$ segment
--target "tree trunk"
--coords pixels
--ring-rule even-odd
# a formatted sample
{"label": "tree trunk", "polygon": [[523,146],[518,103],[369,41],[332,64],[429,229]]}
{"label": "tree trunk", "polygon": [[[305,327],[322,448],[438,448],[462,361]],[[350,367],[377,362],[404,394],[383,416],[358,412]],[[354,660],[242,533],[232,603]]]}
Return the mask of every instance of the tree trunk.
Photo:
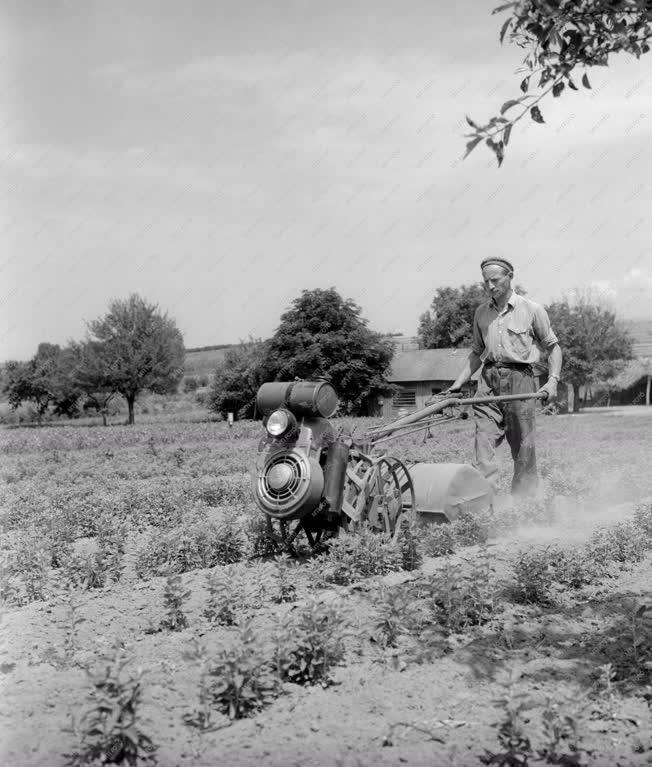
{"label": "tree trunk", "polygon": [[575,383],[572,384],[573,390],[573,413],[578,413],[580,410],[580,385]]}
{"label": "tree trunk", "polygon": [[101,412],[103,421],[103,426],[107,426],[108,425],[107,420],[107,407],[103,408]]}
{"label": "tree trunk", "polygon": [[134,412],[134,406],[136,395],[132,394],[127,396],[126,396],[128,407],[128,425],[132,425],[135,423]]}
{"label": "tree trunk", "polygon": [[646,406],[650,406],[651,402],[652,375],[648,373],[647,377],[646,394]]}

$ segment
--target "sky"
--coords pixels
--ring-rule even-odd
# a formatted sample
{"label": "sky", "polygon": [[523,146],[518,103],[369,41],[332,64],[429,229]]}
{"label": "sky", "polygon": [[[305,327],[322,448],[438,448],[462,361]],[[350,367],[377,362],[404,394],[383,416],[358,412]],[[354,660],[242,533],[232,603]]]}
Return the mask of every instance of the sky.
{"label": "sky", "polygon": [[481,146],[463,161],[465,114],[486,121],[507,99],[517,97],[522,50],[497,41],[503,15],[490,15],[496,0],[331,0],[327,3],[292,0],[221,2],[217,0],[0,0],[0,360],[30,358],[42,340],[62,344],[85,337],[88,322],[104,314],[112,300],[137,292],[176,319],[188,347],[236,342],[251,337],[270,337],[287,307],[305,289],[333,287],[358,303],[372,330],[413,335],[437,288],[467,284],[480,279],[479,263],[485,256],[505,256],[515,265],[515,280],[542,304],[578,290],[589,290],[625,318],[652,317],[652,252],[649,211],[652,162],[652,58],[615,57],[610,67],[590,70],[591,87],[541,103],[545,125],[524,121],[515,126],[503,167]]}

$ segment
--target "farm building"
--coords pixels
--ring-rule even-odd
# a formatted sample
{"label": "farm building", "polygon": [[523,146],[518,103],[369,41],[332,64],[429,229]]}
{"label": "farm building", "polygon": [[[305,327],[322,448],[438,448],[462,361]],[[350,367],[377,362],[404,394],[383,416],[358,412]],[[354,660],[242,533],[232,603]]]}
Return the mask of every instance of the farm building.
{"label": "farm building", "polygon": [[[385,399],[382,408],[382,415],[386,418],[396,417],[402,411],[408,412],[423,407],[429,398],[445,390],[454,382],[470,351],[470,348],[453,348],[419,349],[416,338],[401,337],[395,340],[396,351],[387,380],[399,388],[392,398]],[[474,393],[480,373],[479,369],[465,388],[465,393]],[[535,365],[535,374],[538,382],[547,372],[547,366]]]}
{"label": "farm building", "polygon": [[652,401],[652,320],[634,320],[627,323],[633,342],[632,348],[633,358],[621,373],[603,385],[597,386],[591,404],[598,405],[608,405],[643,404],[649,406]]}

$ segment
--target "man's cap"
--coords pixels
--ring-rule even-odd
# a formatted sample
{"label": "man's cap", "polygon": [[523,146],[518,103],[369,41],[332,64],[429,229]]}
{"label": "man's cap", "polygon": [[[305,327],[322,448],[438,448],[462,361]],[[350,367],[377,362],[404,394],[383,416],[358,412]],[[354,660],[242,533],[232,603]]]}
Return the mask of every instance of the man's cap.
{"label": "man's cap", "polygon": [[508,260],[501,258],[486,258],[481,263],[481,270],[490,265],[497,265],[505,269],[509,272],[513,274],[514,268],[512,264]]}

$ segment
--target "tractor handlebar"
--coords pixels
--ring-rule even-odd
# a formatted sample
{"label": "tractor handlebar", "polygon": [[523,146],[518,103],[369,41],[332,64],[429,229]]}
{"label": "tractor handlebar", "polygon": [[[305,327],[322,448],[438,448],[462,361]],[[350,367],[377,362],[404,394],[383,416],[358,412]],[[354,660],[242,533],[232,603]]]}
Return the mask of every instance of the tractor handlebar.
{"label": "tractor handlebar", "polygon": [[463,406],[535,399],[547,399],[548,395],[544,391],[535,393],[500,395],[493,395],[477,397],[454,397],[444,396],[438,401],[388,424],[382,425],[369,430],[369,438],[373,441],[389,436],[394,432],[408,426],[422,421],[439,413],[449,407],[459,407]]}

